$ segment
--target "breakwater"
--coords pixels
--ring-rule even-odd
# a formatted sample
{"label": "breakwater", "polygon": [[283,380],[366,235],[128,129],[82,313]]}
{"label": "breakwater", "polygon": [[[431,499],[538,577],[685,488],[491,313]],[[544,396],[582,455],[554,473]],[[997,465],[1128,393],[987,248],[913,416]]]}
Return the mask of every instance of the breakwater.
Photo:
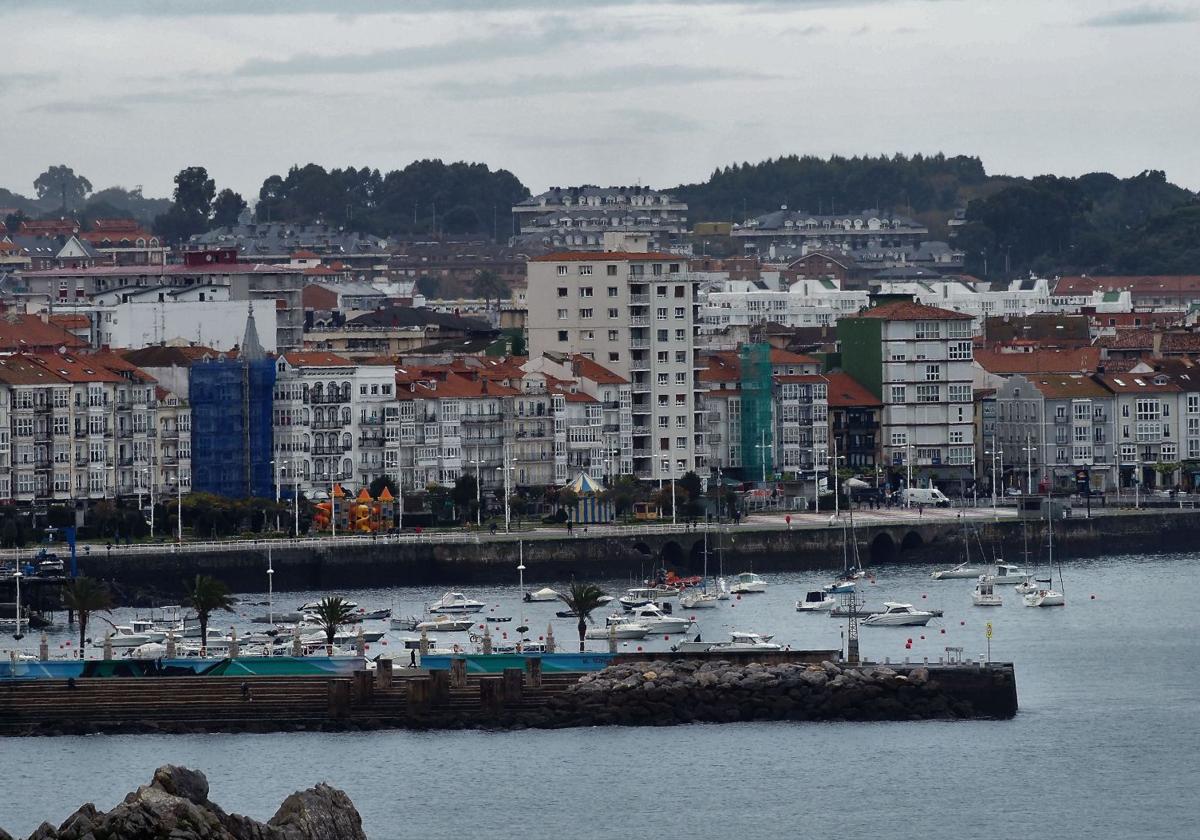
{"label": "breakwater", "polygon": [[0,686],[0,735],[36,735],[164,732],[358,730],[386,729],[553,728],[606,725],[665,725],[698,721],[777,720],[898,720],[940,718],[1008,718],[1017,712],[1015,673],[1011,664],[895,665],[866,664],[853,667],[826,659],[818,663],[810,652],[795,651],[789,656],[772,655],[768,661],[733,654],[718,660],[701,654],[617,662],[602,670],[585,673],[543,672],[541,657],[527,656],[522,668],[505,668],[499,673],[468,674],[465,660],[453,660],[448,668],[425,671],[393,670],[391,660],[379,660],[377,670],[358,669],[350,678],[309,676],[83,678],[69,682],[57,680],[10,681]]}
{"label": "breakwater", "polygon": [[[706,536],[699,530],[646,528],[611,532],[595,529],[591,534],[542,531],[523,535],[519,548],[517,535],[483,537],[477,541],[440,541],[436,535],[396,542],[363,540],[350,543],[291,545],[285,541],[271,548],[275,591],[336,589],[396,585],[509,583],[522,551],[528,579],[605,578],[644,577],[661,564],[681,572],[699,572],[703,563]],[[218,576],[236,590],[263,591],[269,551],[266,543],[237,543],[226,549],[175,552],[169,544],[160,551],[131,553],[94,551],[79,558],[82,573],[112,582],[125,601],[136,602],[141,591],[175,596],[188,578],[198,573]],[[1200,540],[1200,515],[1193,511],[1157,510],[1070,518],[1055,523],[1055,553],[1062,557],[1088,557],[1124,552],[1150,553],[1188,550]],[[740,525],[708,530],[710,565],[720,556],[728,574],[752,565],[756,571],[831,569],[842,564],[842,528],[836,527],[786,529]],[[875,568],[894,563],[943,563],[962,553],[962,524],[953,517],[858,525],[856,535],[862,560]],[[1025,541],[1036,559],[1046,541],[1045,521],[971,519],[983,546],[1000,548],[1011,559],[1017,559]]]}
{"label": "breakwater", "polygon": [[[83,805],[56,828],[49,823],[41,823],[28,840],[93,840],[97,838],[171,838],[175,840],[366,840],[360,815],[345,792],[321,784],[289,796],[270,820],[263,823],[235,814],[230,814],[208,799],[209,787],[204,773],[166,764],[154,772],[151,782],[130,793],[122,802],[108,812],[102,812],[90,803]],[[0,840],[13,839],[0,827]]]}

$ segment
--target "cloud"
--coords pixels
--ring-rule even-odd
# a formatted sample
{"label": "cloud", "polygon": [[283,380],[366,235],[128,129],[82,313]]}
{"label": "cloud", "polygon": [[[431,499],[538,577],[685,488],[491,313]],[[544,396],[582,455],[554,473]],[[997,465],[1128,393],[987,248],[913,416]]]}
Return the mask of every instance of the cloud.
{"label": "cloud", "polygon": [[288,96],[301,92],[279,87],[255,86],[230,87],[222,86],[186,88],[152,89],[117,94],[94,100],[56,100],[28,107],[25,112],[67,115],[72,114],[116,114],[125,113],[138,106],[174,106],[191,107],[238,99]]}
{"label": "cloud", "polygon": [[467,39],[365,52],[330,54],[303,53],[280,59],[262,58],[249,60],[235,70],[234,75],[255,77],[297,75],[365,74],[479,63],[497,59],[529,56],[534,53],[568,45],[629,40],[653,31],[650,25],[583,26],[560,16],[548,18],[541,29],[532,33],[525,30],[505,30],[483,38]]}
{"label": "cloud", "polygon": [[1086,27],[1128,27],[1182,23],[1200,20],[1200,13],[1193,9],[1185,9],[1169,6],[1159,6],[1145,4],[1133,7],[1094,17],[1083,22]]}
{"label": "cloud", "polygon": [[541,74],[521,76],[500,84],[490,84],[473,82],[445,81],[434,84],[433,89],[446,96],[459,99],[489,99],[499,97],[530,96],[583,93],[604,93],[656,87],[732,81],[766,81],[780,77],[767,74],[730,68],[642,64],[605,68],[588,73],[572,75]]}

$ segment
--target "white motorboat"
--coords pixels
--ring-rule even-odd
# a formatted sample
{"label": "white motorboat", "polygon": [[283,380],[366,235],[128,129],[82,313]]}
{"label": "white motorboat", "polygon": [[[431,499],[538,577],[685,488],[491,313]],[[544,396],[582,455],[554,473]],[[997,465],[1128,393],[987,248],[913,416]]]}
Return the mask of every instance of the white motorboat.
{"label": "white motorboat", "polygon": [[885,610],[880,613],[873,614],[862,620],[863,626],[924,626],[934,617],[933,613],[916,609],[910,604],[891,602],[884,602]]}
{"label": "white motorboat", "polygon": [[829,593],[824,590],[816,590],[807,592],[804,599],[797,601],[795,607],[798,612],[818,612],[831,611],[836,604],[836,600]]}
{"label": "white motorboat", "polygon": [[134,648],[129,651],[128,656],[134,659],[157,659],[165,657],[167,650],[166,646],[158,642],[150,642]]}
{"label": "white motorboat", "polygon": [[718,600],[730,600],[730,595],[728,583],[724,577],[718,577],[717,582],[717,590],[716,594]]}
{"label": "white motorboat", "polygon": [[617,614],[610,616],[609,621],[618,623],[622,621],[631,620],[637,623],[646,625],[654,633],[670,634],[688,632],[693,624],[689,618],[666,615],[657,605],[647,604],[640,607],[634,608],[628,616]]}
{"label": "white motorboat", "polygon": [[1030,579],[1018,584],[1014,587],[1014,591],[1018,594],[1023,595],[1027,595],[1037,591],[1039,587],[1032,577]]}
{"label": "white motorboat", "polygon": [[679,595],[679,591],[668,587],[636,587],[628,590],[619,599],[620,604],[627,611],[643,605],[661,603]]}
{"label": "white motorboat", "polygon": [[596,627],[586,630],[585,638],[594,640],[599,639],[607,639],[611,636],[617,639],[643,639],[651,632],[651,628],[641,623],[635,621],[625,616],[620,616],[621,621],[612,623],[605,627]]}
{"label": "white motorboat", "polygon": [[993,583],[989,575],[979,575],[974,589],[972,595],[972,601],[975,606],[1002,606],[1002,600],[1000,595],[995,592]]}
{"label": "white motorboat", "polygon": [[559,600],[559,593],[548,587],[546,587],[532,592],[526,592],[523,599],[527,602],[549,602]]}
{"label": "white motorboat", "polygon": [[430,631],[461,632],[471,629],[475,623],[475,619],[467,617],[452,617],[443,613],[430,619],[418,622],[413,629],[417,631]]}
{"label": "white motorboat", "polygon": [[969,561],[965,561],[950,569],[931,572],[931,578],[935,580],[960,579],[967,579],[978,578],[981,574],[980,570],[971,567]]}
{"label": "white motorboat", "polygon": [[[113,630],[108,640],[114,649],[136,648],[146,644],[158,642],[164,638],[166,634],[136,632],[131,625],[114,625]],[[102,646],[102,641],[96,646]]]}
{"label": "white motorboat", "polygon": [[415,631],[417,626],[423,619],[418,616],[393,616],[389,621],[389,629],[407,632]]}
{"label": "white motorboat", "polygon": [[1014,585],[1028,582],[1031,575],[1013,564],[999,562],[996,566],[996,573],[992,577],[992,583],[995,585]]}
{"label": "white motorboat", "polygon": [[440,599],[429,607],[429,613],[475,613],[481,611],[486,606],[484,603],[467,598],[462,592],[445,592]]}
{"label": "white motorboat", "polygon": [[604,594],[597,598],[597,603],[601,606],[605,606],[611,603],[615,600],[613,596]]}
{"label": "white motorboat", "polygon": [[725,642],[704,642],[699,635],[693,640],[683,640],[673,647],[672,651],[683,652],[735,652],[778,651],[783,649],[781,645],[771,642],[773,635],[765,635],[751,632],[733,631],[730,635],[730,640]]}
{"label": "white motorboat", "polygon": [[[311,612],[316,610],[320,604],[320,600],[303,604],[299,608],[299,612]],[[343,599],[343,604],[350,609],[358,609],[359,604],[349,600]]]}
{"label": "white motorboat", "polygon": [[709,609],[718,607],[719,597],[717,593],[706,592],[698,589],[689,589],[680,594],[680,607],[687,609]]}
{"label": "white motorboat", "polygon": [[[358,631],[340,630],[335,633],[334,642],[335,646],[354,646],[358,639]],[[317,645],[326,643],[326,634],[322,631],[301,636],[301,643],[307,645]],[[378,642],[384,635],[382,631],[364,631],[362,635],[364,642],[368,644]]]}
{"label": "white motorboat", "polygon": [[743,572],[736,576],[733,583],[730,587],[730,592],[735,595],[765,593],[768,585],[766,581],[760,576],[751,572]]}
{"label": "white motorboat", "polygon": [[845,594],[855,591],[857,587],[857,580],[841,578],[824,587],[824,591],[830,595],[839,594]]}
{"label": "white motorboat", "polygon": [[1046,586],[1046,587],[1039,588],[1030,593],[1023,596],[1024,605],[1028,607],[1042,607],[1065,606],[1065,597],[1063,593]]}

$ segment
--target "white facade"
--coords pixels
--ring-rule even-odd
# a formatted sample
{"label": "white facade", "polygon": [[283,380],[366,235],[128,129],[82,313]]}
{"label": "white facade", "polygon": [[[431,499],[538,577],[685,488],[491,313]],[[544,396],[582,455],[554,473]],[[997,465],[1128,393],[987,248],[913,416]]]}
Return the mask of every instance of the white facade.
{"label": "white facade", "polygon": [[[231,301],[226,288],[209,288],[209,297],[187,300],[129,302],[83,307],[71,307],[68,311],[86,314],[93,320],[91,344],[98,347],[105,346],[136,349],[152,345],[182,341],[223,351],[231,350],[242,341],[248,308],[253,312],[256,323],[272,324],[276,318],[275,300]],[[277,331],[267,329],[260,333],[262,345],[267,352],[276,352]]]}
{"label": "white facade", "polygon": [[734,326],[743,326],[769,322],[798,327],[833,326],[839,318],[856,313],[869,304],[869,294],[865,291],[844,291],[831,279],[806,279],[794,282],[788,291],[765,291],[744,282],[730,283],[731,289],[727,291],[709,292],[701,310],[704,331],[711,332]]}

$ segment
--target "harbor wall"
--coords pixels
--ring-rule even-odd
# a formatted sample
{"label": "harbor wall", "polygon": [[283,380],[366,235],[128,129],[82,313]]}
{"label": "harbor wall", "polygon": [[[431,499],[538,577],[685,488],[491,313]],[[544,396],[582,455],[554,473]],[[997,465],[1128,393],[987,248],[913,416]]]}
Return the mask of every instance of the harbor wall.
{"label": "harbor wall", "polygon": [[[704,536],[698,531],[669,533],[649,529],[615,535],[557,535],[544,532],[524,536],[521,550],[515,535],[466,543],[439,543],[434,539],[399,543],[365,542],[348,545],[274,547],[271,554],[275,591],[317,591],[391,585],[463,585],[512,582],[522,549],[526,580],[559,580],[571,577],[643,579],[663,565],[682,573],[699,573],[703,564]],[[265,544],[212,551],[175,553],[166,545],[160,554],[112,554],[95,551],[79,558],[82,573],[112,582],[124,600],[136,604],[138,590],[164,595],[177,594],[194,574],[210,574],[220,578],[236,591],[264,591],[268,558]],[[1062,520],[1055,523],[1055,553],[1064,558],[1191,550],[1200,540],[1200,513],[1189,511],[1149,511]],[[709,534],[710,573],[715,573],[718,543],[725,572],[834,569],[842,566],[842,531],[841,527],[781,529],[740,525]],[[951,519],[861,526],[856,529],[861,560],[874,568],[894,563],[948,563],[962,555],[962,525]],[[972,525],[988,553],[998,549],[1010,560],[1021,561],[1022,547],[1027,542],[1032,560],[1045,557],[1046,525],[1045,521],[974,521]]]}

